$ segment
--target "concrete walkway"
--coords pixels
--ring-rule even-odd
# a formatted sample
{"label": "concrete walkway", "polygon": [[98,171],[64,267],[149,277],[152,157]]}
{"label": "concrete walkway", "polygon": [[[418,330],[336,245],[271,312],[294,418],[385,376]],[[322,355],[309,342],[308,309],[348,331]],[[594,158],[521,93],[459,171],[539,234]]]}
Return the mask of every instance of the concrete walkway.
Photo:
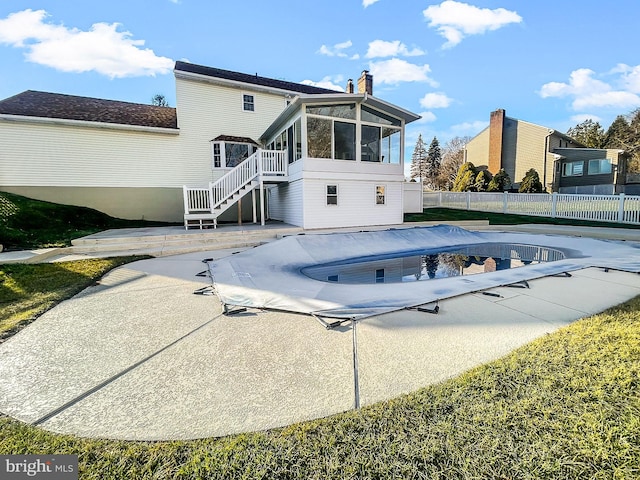
{"label": "concrete walkway", "polygon": [[549,277],[530,282],[530,289],[493,288],[488,296],[480,292],[441,301],[439,315],[404,311],[372,318],[334,330],[326,330],[311,317],[277,312],[250,311],[232,316],[223,316],[216,296],[194,295],[194,291],[208,284],[208,278],[194,276],[206,268],[201,259],[226,256],[236,250],[216,250],[140,261],[115,269],[94,286],[54,308],[0,346],[0,412],[52,431],[84,436],[138,440],[190,439],[260,430],[325,416],[394,397],[457,375],[473,367],[505,355],[517,347],[584,316],[596,313],[640,294],[640,277],[636,274],[588,268],[568,277]]}

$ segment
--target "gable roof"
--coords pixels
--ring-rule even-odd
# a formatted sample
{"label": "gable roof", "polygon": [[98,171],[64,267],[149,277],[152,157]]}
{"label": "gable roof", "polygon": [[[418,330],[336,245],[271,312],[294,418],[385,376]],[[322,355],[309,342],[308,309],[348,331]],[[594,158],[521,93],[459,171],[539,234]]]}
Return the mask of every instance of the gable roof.
{"label": "gable roof", "polygon": [[241,73],[217,68],[203,66],[180,61],[177,61],[175,65],[175,71],[191,73],[213,78],[252,85],[282,90],[291,92],[309,94],[316,94],[339,93],[338,91],[313,86],[281,80],[273,79],[261,76]]}
{"label": "gable roof", "polygon": [[137,126],[177,129],[177,122],[176,109],[172,108],[110,100],[28,90],[7,99],[0,101],[0,114],[46,118],[84,121]]}

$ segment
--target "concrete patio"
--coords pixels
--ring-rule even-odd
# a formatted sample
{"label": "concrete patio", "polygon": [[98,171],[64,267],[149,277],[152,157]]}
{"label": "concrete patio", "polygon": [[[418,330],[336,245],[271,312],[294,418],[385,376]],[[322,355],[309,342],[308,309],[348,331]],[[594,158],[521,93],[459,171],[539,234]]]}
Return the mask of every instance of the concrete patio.
{"label": "concrete patio", "polygon": [[439,315],[404,311],[378,316],[332,330],[326,330],[310,316],[253,310],[225,317],[217,297],[192,293],[210,282],[208,278],[194,276],[207,268],[202,259],[229,255],[239,249],[225,249],[143,260],[113,270],[96,285],[51,310],[0,346],[0,412],[52,431],[84,436],[138,440],[165,440],[210,437],[271,428],[325,416],[388,399],[452,377],[468,369],[500,357],[526,343],[582,317],[594,314],[640,294],[640,277],[636,274],[592,268],[574,272],[571,277],[547,277],[529,282],[531,289],[493,288],[490,296],[479,292],[441,301]]}

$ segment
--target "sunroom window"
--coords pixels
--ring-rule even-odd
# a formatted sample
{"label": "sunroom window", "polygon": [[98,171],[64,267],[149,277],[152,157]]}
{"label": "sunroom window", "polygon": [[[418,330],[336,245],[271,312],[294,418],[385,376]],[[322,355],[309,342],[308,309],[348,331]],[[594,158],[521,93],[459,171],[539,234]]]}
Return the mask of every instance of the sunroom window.
{"label": "sunroom window", "polygon": [[[307,153],[310,158],[348,160],[355,161],[358,157],[361,161],[399,164],[400,160],[402,123],[400,119],[395,118],[364,105],[359,105],[353,104],[321,105],[307,105],[305,109],[307,122]],[[356,141],[359,128],[359,146]]]}

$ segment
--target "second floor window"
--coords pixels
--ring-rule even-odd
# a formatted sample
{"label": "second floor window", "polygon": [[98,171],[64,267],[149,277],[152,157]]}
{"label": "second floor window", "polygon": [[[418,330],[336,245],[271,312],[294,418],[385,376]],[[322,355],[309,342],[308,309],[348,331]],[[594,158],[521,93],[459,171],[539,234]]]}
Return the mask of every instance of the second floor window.
{"label": "second floor window", "polygon": [[243,110],[246,111],[255,111],[254,95],[243,94]]}

